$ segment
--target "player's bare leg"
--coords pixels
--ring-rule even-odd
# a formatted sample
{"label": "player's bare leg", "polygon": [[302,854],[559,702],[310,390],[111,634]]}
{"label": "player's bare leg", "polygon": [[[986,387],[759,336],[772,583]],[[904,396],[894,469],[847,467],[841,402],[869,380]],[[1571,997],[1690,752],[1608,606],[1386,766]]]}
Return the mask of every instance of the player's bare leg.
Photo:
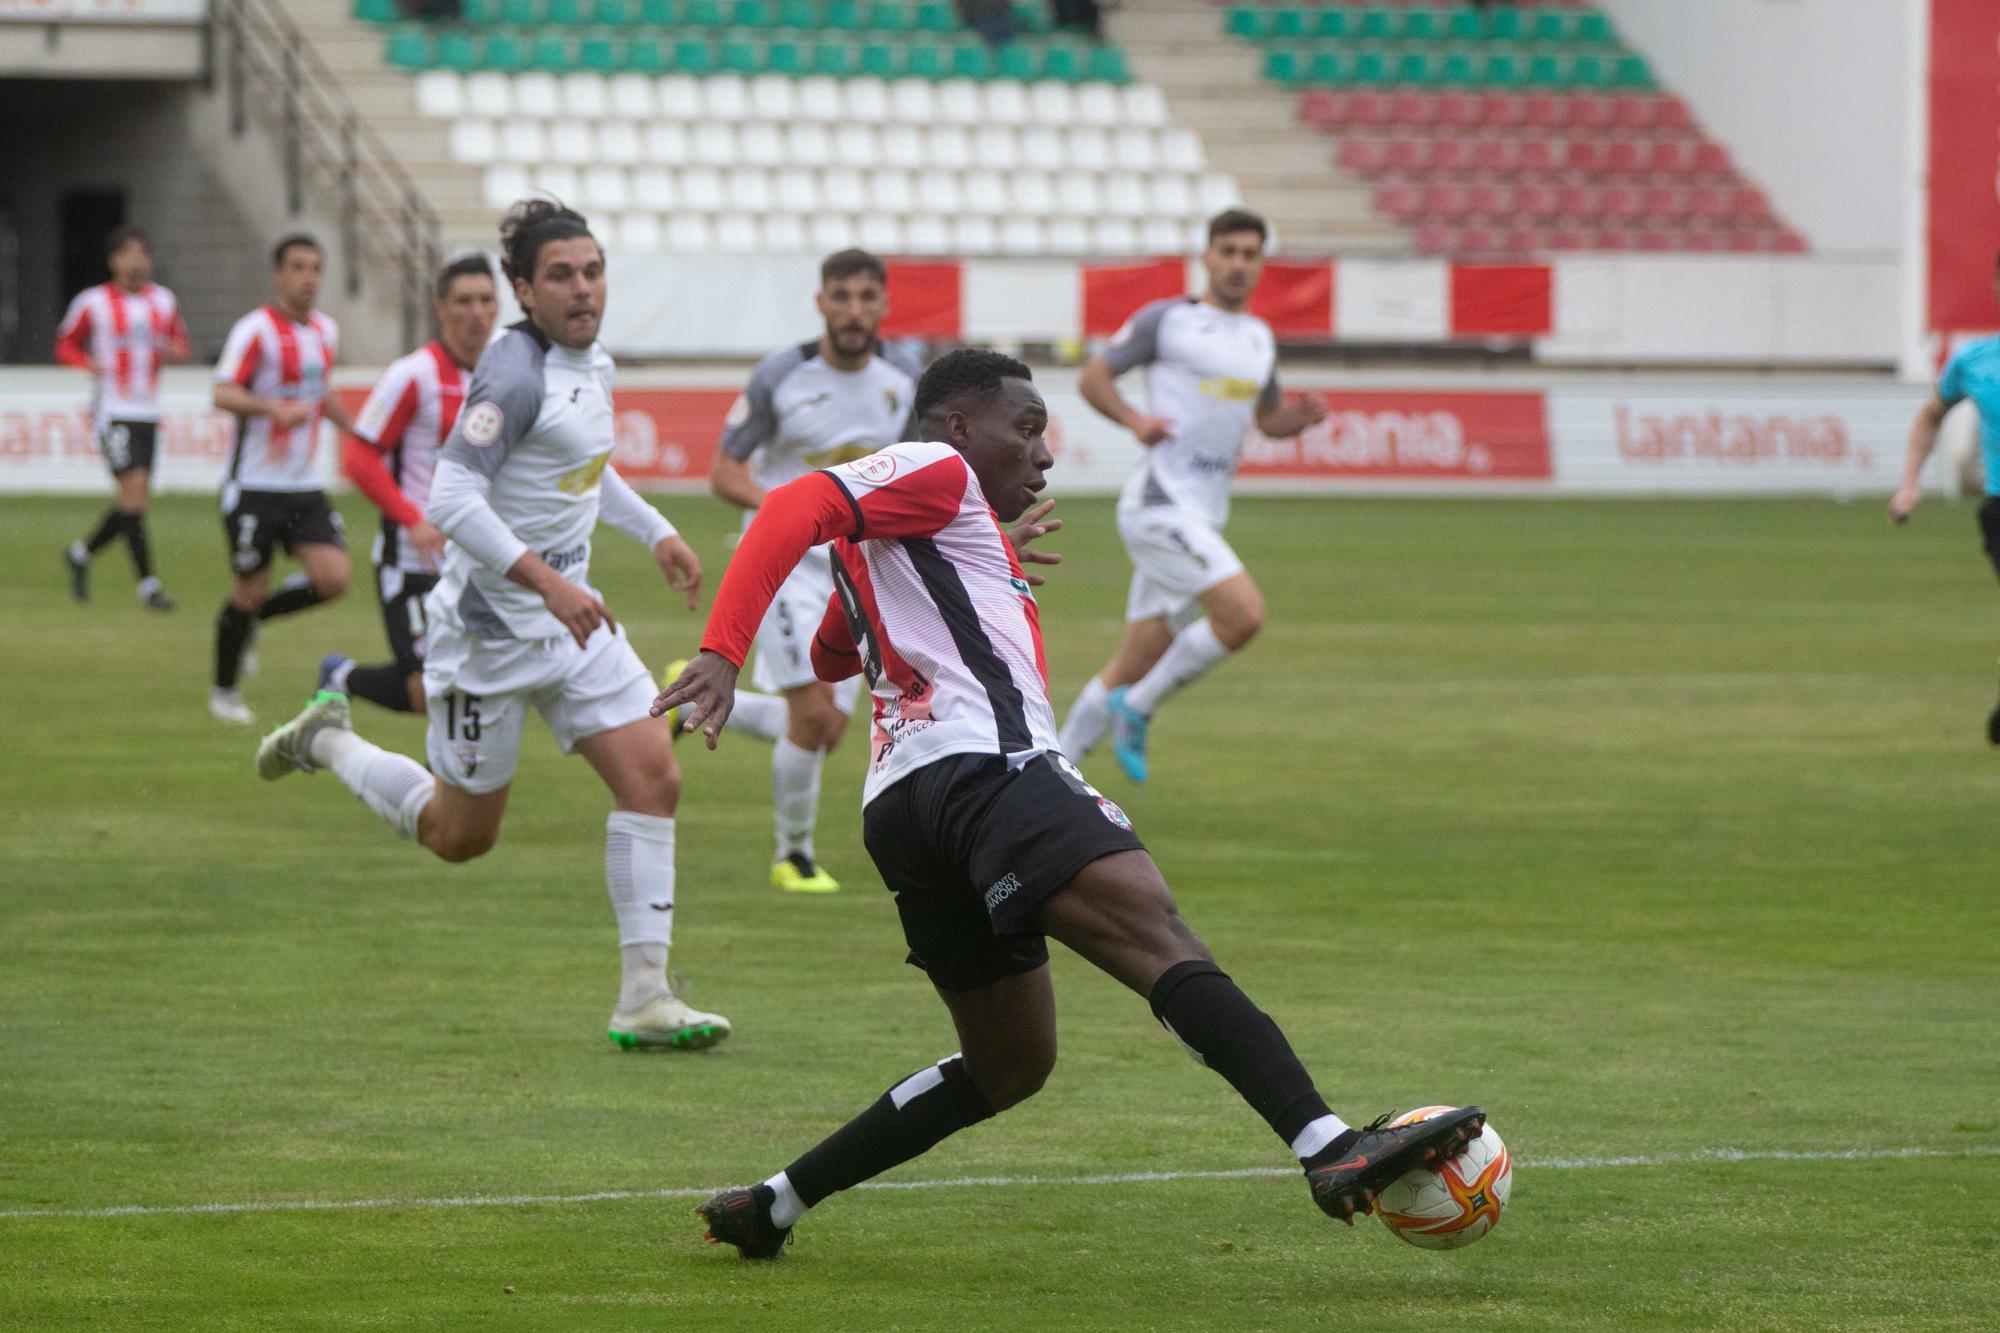
{"label": "player's bare leg", "polygon": [[1115,753],[1122,768],[1134,782],[1145,782],[1148,776],[1148,732],[1151,715],[1168,696],[1201,677],[1228,656],[1244,647],[1261,629],[1266,612],[1262,593],[1247,573],[1238,572],[1202,593],[1197,600],[1208,614],[1176,632],[1167,648],[1134,684],[1109,688],[1105,701]]}
{"label": "player's bare leg", "polygon": [[776,853],[771,876],[772,886],[798,893],[834,893],[840,884],[817,864],[814,842],[824,757],[838,745],[848,720],[837,704],[833,685],[817,681],[784,691],[787,714],[786,733],[773,742],[772,784]]}
{"label": "player's bare leg", "polygon": [[1127,623],[1122,637],[1105,667],[1087,683],[1062,724],[1058,742],[1063,754],[1079,763],[1101,740],[1111,723],[1107,702],[1110,690],[1126,687],[1142,678],[1164,654],[1173,641],[1173,631],[1165,617],[1152,617]]}
{"label": "player's bare leg", "polygon": [[680,772],[673,756],[671,727],[663,720],[647,718],[578,740],[575,748],[601,776],[612,796],[615,809],[606,822],[606,880],[619,928],[622,969],[621,993],[607,1033],[623,1048],[705,1049],[730,1035],[728,1019],[691,1008],[667,974],[675,895],[675,816],[680,792]]}

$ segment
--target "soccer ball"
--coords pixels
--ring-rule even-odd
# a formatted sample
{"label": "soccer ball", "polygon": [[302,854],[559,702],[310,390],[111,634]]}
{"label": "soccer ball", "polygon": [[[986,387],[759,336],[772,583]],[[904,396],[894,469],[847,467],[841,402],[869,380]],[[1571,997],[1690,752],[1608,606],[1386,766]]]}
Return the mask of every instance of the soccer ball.
{"label": "soccer ball", "polygon": [[[1377,1202],[1377,1213],[1391,1232],[1412,1245],[1433,1250],[1450,1250],[1469,1246],[1496,1226],[1508,1201],[1511,1184],[1511,1162],[1505,1145],[1489,1123],[1463,1153],[1435,1170],[1420,1168],[1407,1173],[1384,1189]],[[1391,1121],[1393,1127],[1419,1122],[1455,1108],[1439,1105],[1412,1110]]]}

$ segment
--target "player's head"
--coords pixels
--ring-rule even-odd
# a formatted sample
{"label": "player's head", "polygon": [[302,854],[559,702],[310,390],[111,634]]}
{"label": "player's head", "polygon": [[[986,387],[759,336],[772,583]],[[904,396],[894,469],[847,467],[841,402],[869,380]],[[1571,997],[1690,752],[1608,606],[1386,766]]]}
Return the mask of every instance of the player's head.
{"label": "player's head", "polygon": [[135,225],[123,225],[111,231],[106,243],[106,265],[114,280],[125,287],[138,288],[150,280],[153,257],[151,239],[144,229]]}
{"label": "player's head", "polygon": [[821,266],[821,286],[815,300],[825,323],[827,342],[839,358],[859,359],[873,348],[880,324],[887,312],[886,267],[878,257],[862,249],[847,249],[826,257]]}
{"label": "player's head", "polygon": [[606,295],[605,257],[584,216],[554,200],[541,198],[518,201],[502,220],[500,231],[502,266],[521,308],[541,333],[558,344],[577,349],[587,348],[596,340],[604,311]]}
{"label": "player's head", "polygon": [[1004,521],[1012,521],[1033,504],[1054,461],[1046,441],[1047,409],[1026,364],[998,352],[963,347],[938,359],[925,370],[916,389],[915,410],[922,439],[946,442],[963,455],[996,513]]}
{"label": "player's head", "polygon": [[1216,215],[1208,224],[1208,242],[1202,257],[1208,280],[1208,293],[1212,301],[1226,309],[1235,310],[1246,304],[1261,275],[1269,227],[1262,216],[1241,208],[1231,208]]}
{"label": "player's head", "polygon": [[313,236],[305,233],[292,233],[281,238],[273,248],[272,257],[275,289],[281,305],[295,312],[309,311],[316,302],[322,278],[323,248]]}
{"label": "player's head", "polygon": [[485,254],[470,253],[448,260],[440,270],[435,284],[436,298],[435,313],[443,339],[448,348],[469,364],[490,340],[498,315],[497,284],[490,262]]}

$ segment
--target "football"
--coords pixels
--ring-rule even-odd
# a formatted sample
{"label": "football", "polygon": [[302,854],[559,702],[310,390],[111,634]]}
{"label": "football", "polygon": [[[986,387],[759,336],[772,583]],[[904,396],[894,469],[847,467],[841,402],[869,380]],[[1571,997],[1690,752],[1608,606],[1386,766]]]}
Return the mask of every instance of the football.
{"label": "football", "polygon": [[[1429,1250],[1461,1249],[1484,1237],[1498,1222],[1507,1204],[1511,1185],[1511,1160],[1502,1140],[1489,1122],[1464,1153],[1435,1170],[1420,1169],[1409,1172],[1388,1186],[1378,1198],[1377,1213],[1389,1230],[1408,1243]],[[1397,1126],[1415,1123],[1454,1108],[1446,1106],[1428,1106],[1404,1113],[1390,1123]]]}

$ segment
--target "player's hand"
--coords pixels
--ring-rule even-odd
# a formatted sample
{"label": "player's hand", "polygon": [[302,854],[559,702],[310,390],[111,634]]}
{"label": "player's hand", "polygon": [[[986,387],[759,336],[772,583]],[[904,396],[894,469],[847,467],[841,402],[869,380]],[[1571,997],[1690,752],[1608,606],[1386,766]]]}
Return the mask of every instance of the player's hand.
{"label": "player's hand", "polygon": [[601,624],[616,630],[616,622],[605,604],[591,591],[558,576],[541,593],[548,611],[568,630],[579,645],[583,646]]}
{"label": "player's hand", "polygon": [[670,587],[685,593],[690,611],[699,609],[698,597],[703,577],[700,561],[693,548],[683,539],[677,535],[662,539],[654,548],[655,557]]}
{"label": "player's hand", "polygon": [[1906,485],[1897,490],[1889,502],[1889,515],[1893,523],[1900,524],[1906,522],[1921,500],[1921,491],[1918,486]]}
{"label": "player's hand", "polygon": [[1299,429],[1303,430],[1324,421],[1329,413],[1325,399],[1318,395],[1307,395],[1298,400],[1297,409],[1300,424]]}
{"label": "player's hand", "polygon": [[1156,416],[1139,416],[1131,423],[1130,430],[1140,444],[1148,446],[1155,445],[1167,439],[1172,434],[1172,424],[1167,418]]}
{"label": "player's hand", "polygon": [[[1032,564],[1053,565],[1062,563],[1062,554],[1030,549],[1029,544],[1042,536],[1062,530],[1062,520],[1047,518],[1056,503],[1053,498],[1041,502],[1022,515],[1006,533],[1008,541],[1024,566]],[[1032,587],[1043,586],[1046,582],[1045,577],[1023,569],[1025,580]]]}
{"label": "player's hand", "polygon": [[410,545],[428,567],[434,570],[438,568],[442,559],[446,542],[444,534],[428,521],[421,519],[406,529],[406,535]]}
{"label": "player's hand", "polygon": [[270,409],[269,415],[274,424],[285,429],[292,429],[303,425],[310,415],[304,404],[288,399],[281,399],[273,402]]}
{"label": "player's hand", "polygon": [[704,735],[708,750],[716,749],[720,731],[732,710],[739,669],[718,653],[704,649],[695,657],[655,700],[650,710],[652,717],[664,716],[670,709],[681,709],[681,729],[683,733],[699,731]]}

